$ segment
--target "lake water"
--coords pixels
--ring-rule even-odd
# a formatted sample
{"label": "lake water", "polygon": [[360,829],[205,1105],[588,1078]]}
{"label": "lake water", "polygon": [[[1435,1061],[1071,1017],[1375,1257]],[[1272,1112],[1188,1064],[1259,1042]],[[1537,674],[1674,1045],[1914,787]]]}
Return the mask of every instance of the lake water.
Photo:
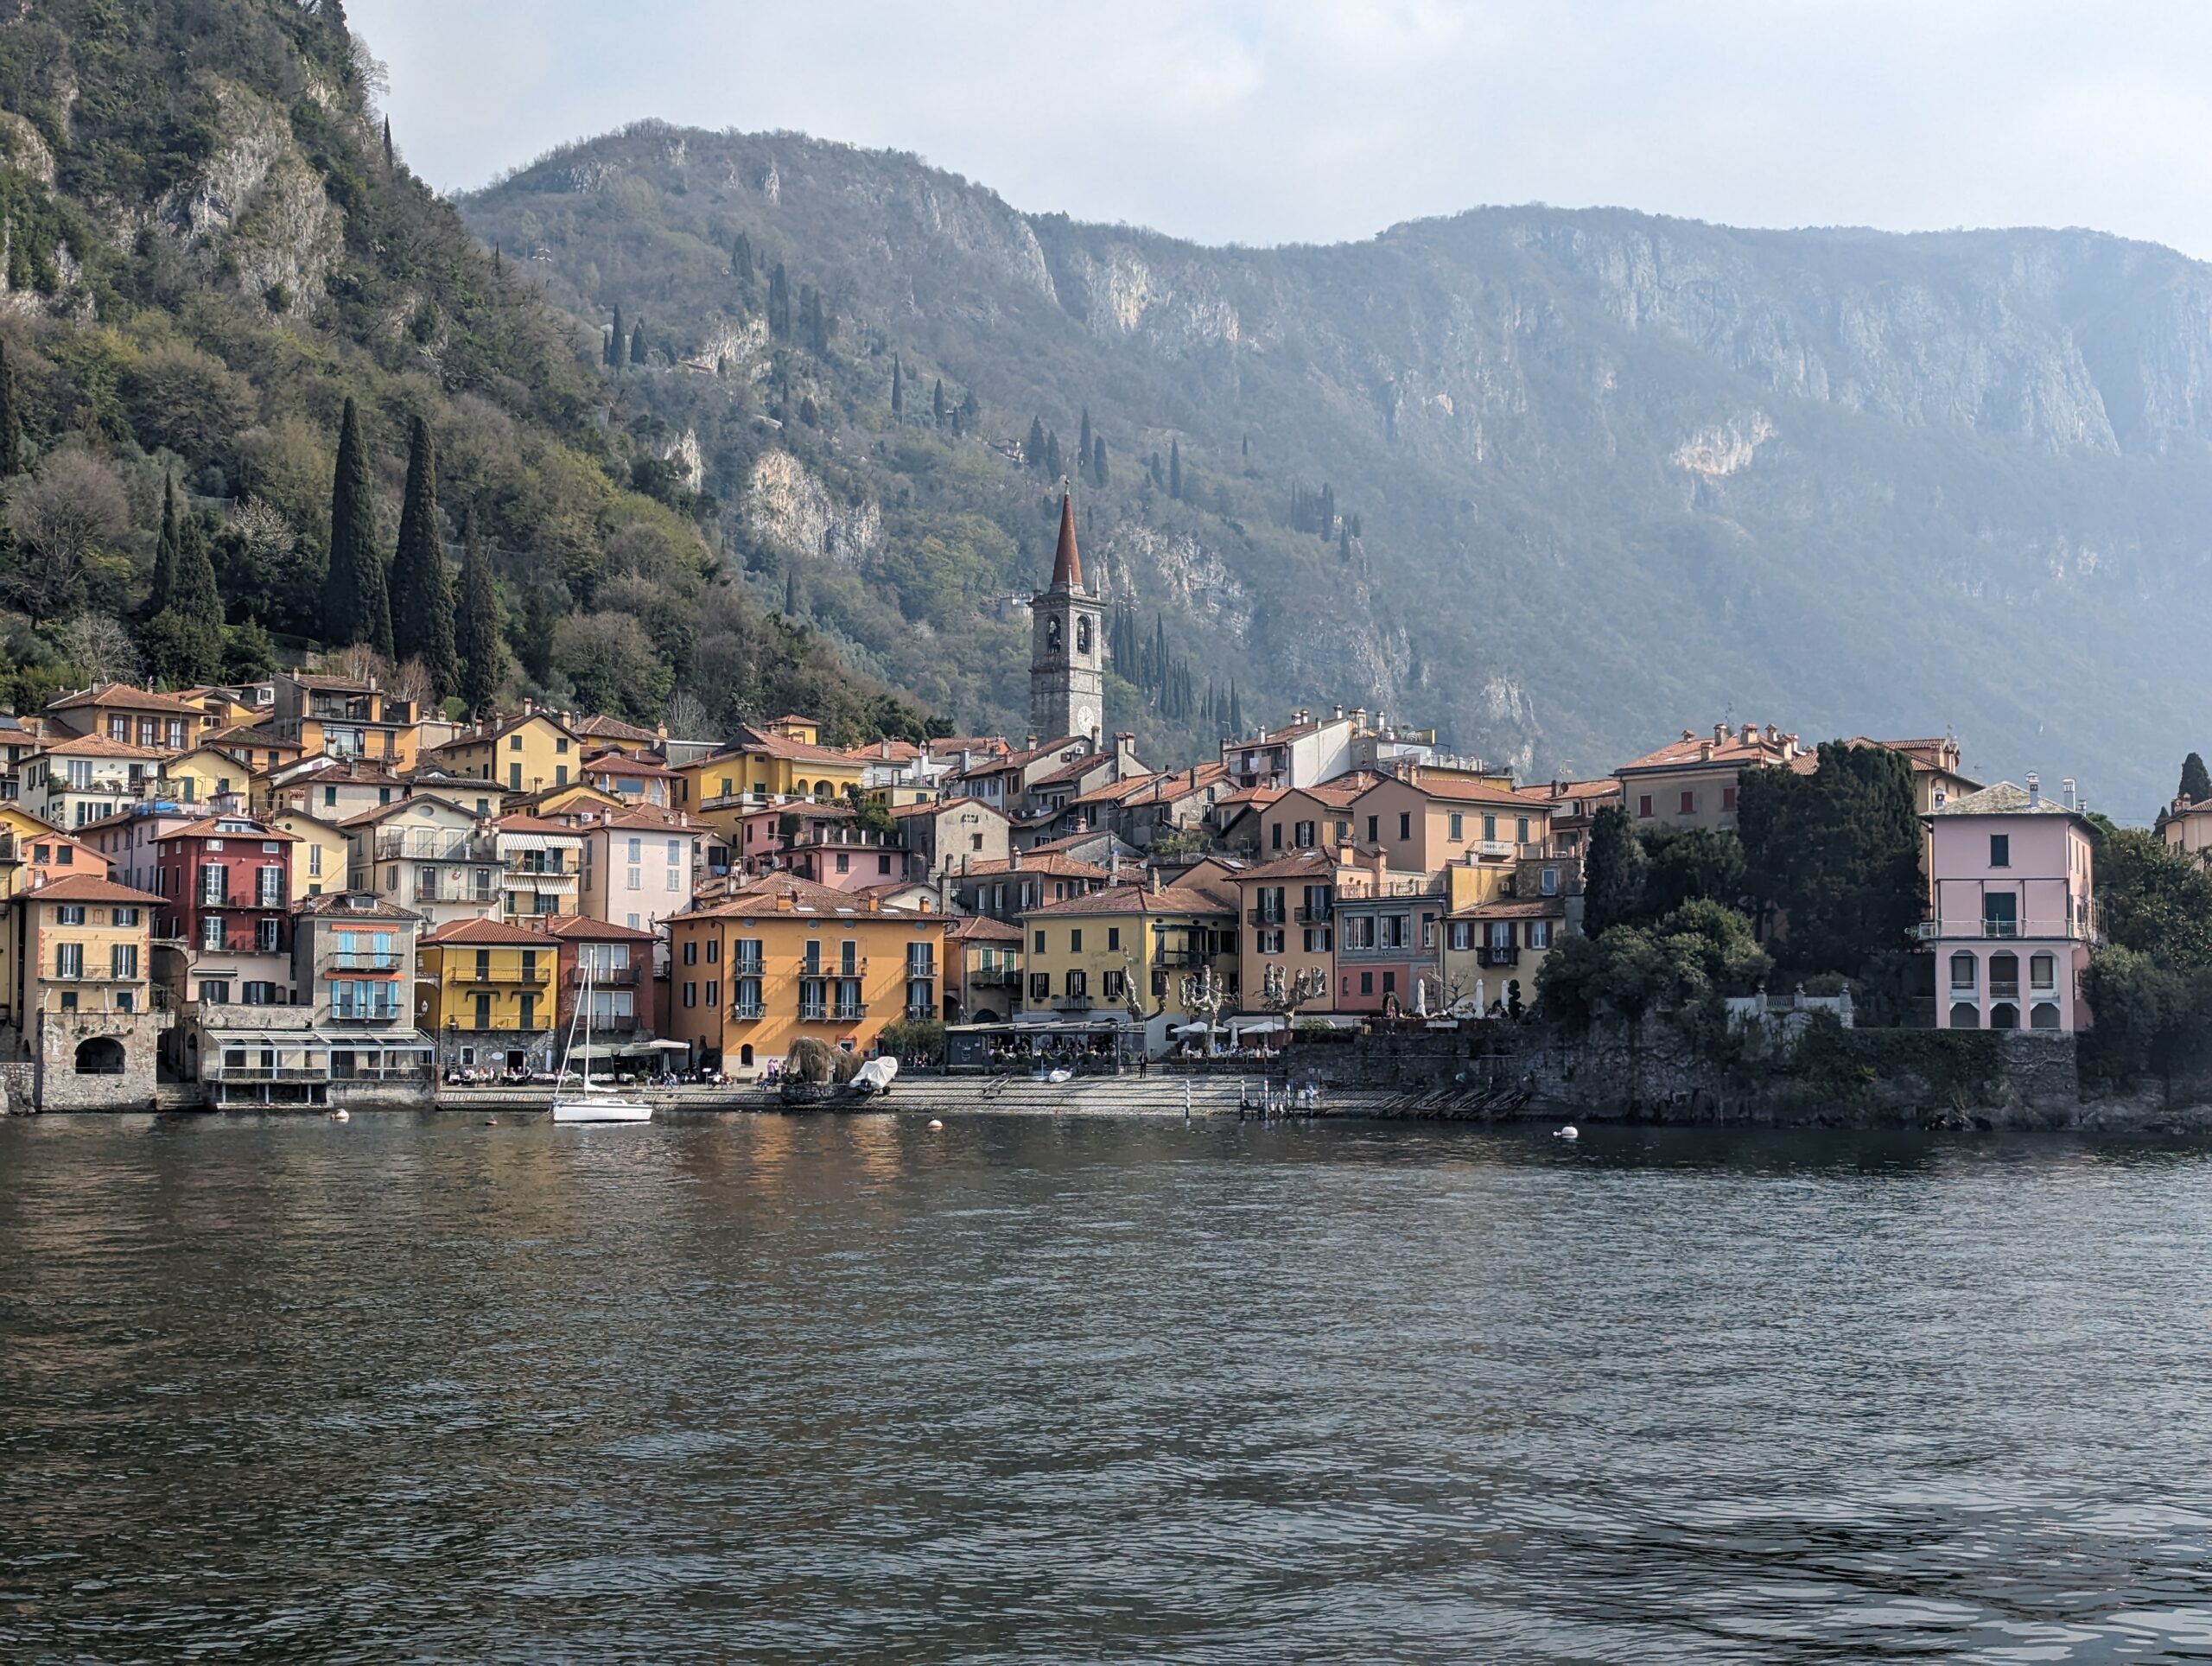
{"label": "lake water", "polygon": [[230,1118],[48,1118],[0,1126],[0,1660],[91,1662],[1291,1661],[2075,1661],[2212,1659],[2212,1339],[2205,1294],[2212,1157],[2198,1148],[2018,1140],[1587,1131],[1580,1144],[1480,1129],[960,1118],[731,1118],[639,1129],[557,1129],[460,1117],[359,1116],[349,1125]]}

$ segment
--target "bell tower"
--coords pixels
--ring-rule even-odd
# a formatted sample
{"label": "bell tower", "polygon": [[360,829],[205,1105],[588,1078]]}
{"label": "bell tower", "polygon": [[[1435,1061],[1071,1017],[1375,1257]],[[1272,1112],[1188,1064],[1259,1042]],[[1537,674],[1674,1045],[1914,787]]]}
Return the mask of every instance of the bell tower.
{"label": "bell tower", "polygon": [[1031,724],[1041,744],[1062,737],[1103,734],[1103,606],[1098,594],[1084,589],[1070,495],[1064,491],[1055,562],[1049,587],[1032,596],[1033,655],[1031,668]]}

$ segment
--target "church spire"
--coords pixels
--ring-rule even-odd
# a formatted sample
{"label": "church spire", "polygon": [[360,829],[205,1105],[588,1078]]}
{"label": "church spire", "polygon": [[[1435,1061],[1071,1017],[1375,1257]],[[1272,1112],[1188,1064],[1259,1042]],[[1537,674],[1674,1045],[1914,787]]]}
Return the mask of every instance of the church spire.
{"label": "church spire", "polygon": [[1064,490],[1056,556],[1051,582],[1051,588],[1083,589],[1083,577],[1077,543],[1071,494]]}

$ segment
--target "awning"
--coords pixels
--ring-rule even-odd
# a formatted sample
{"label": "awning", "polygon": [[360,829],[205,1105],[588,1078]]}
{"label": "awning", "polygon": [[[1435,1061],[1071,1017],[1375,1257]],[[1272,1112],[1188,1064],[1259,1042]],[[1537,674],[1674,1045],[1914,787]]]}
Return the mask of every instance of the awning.
{"label": "awning", "polygon": [[613,1049],[596,1045],[588,1045],[570,1049],[565,1056],[566,1062],[594,1061],[611,1059],[616,1055]]}
{"label": "awning", "polygon": [[651,1040],[642,1045],[648,1050],[683,1052],[690,1052],[689,1043],[665,1039]]}
{"label": "awning", "polygon": [[501,849],[543,850],[552,848],[546,835],[522,832],[508,832],[503,830],[497,836]]}

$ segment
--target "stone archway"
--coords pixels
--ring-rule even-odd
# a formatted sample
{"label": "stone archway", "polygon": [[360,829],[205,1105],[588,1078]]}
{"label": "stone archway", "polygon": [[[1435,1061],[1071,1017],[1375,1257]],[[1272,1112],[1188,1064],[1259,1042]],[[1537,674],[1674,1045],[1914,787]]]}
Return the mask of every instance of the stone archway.
{"label": "stone archway", "polygon": [[126,1072],[127,1062],[125,1050],[120,1040],[109,1036],[94,1036],[79,1042],[75,1051],[75,1073],[79,1075],[105,1075],[121,1076]]}

